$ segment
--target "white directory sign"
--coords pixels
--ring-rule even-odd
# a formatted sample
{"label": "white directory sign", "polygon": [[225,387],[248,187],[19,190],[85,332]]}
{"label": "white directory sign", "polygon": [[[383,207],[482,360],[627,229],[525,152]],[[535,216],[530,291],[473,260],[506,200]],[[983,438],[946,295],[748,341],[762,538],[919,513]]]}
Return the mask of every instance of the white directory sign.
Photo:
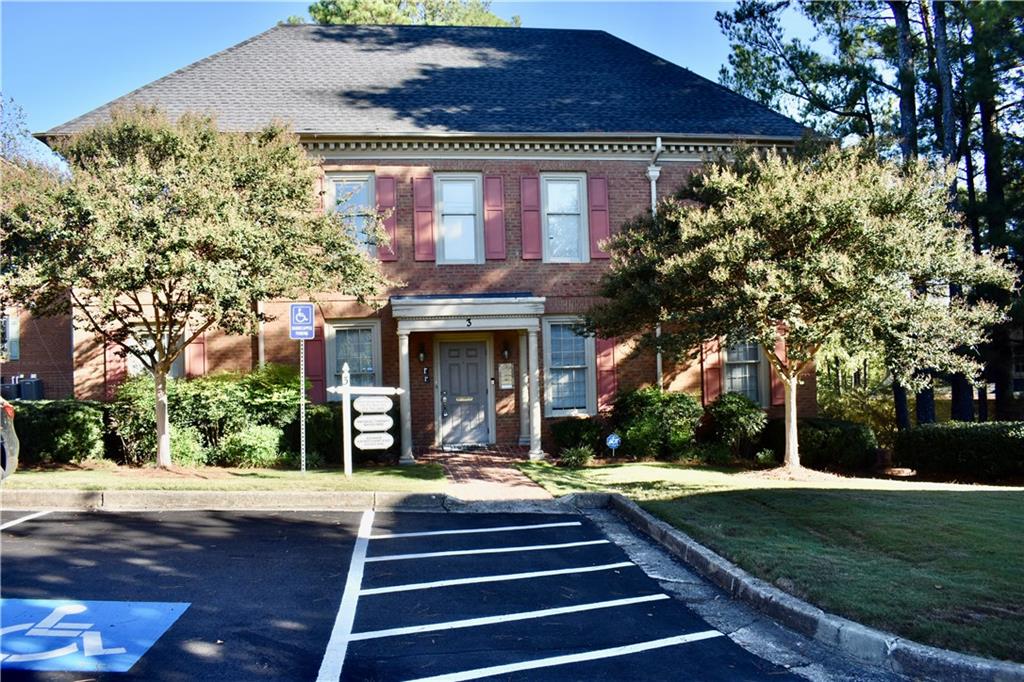
{"label": "white directory sign", "polygon": [[393,406],[393,401],[388,396],[368,395],[363,395],[356,398],[353,403],[353,407],[362,414],[373,413],[385,413],[391,410]]}
{"label": "white directory sign", "polygon": [[391,447],[394,443],[394,438],[389,433],[383,432],[373,432],[369,433],[361,433],[354,437],[354,447],[364,450],[385,450]]}
{"label": "white directory sign", "polygon": [[354,427],[361,432],[377,432],[390,430],[394,424],[392,417],[386,414],[362,414],[354,419]]}

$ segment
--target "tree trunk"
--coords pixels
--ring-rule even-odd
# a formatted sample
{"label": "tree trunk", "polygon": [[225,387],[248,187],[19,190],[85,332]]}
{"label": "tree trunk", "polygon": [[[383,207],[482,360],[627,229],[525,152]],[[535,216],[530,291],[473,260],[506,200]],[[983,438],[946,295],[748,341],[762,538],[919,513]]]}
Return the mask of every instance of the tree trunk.
{"label": "tree trunk", "polygon": [[171,456],[167,382],[166,372],[159,370],[154,370],[154,379],[156,400],[155,405],[155,413],[157,437],[157,465],[162,468],[169,468],[172,463]]}
{"label": "tree trunk", "polygon": [[798,380],[797,376],[789,377],[781,376],[784,388],[785,441],[784,465],[791,471],[795,471],[801,468],[798,445],[797,408],[797,396]]}
{"label": "tree trunk", "polygon": [[899,430],[906,430],[910,428],[910,420],[906,389],[899,382],[894,380],[892,387],[894,403],[896,423]]}
{"label": "tree trunk", "polygon": [[904,163],[916,158],[918,152],[917,143],[916,78],[914,64],[908,3],[904,0],[892,0],[888,3],[892,11],[896,27],[897,39],[897,65],[900,94],[899,98],[900,120],[900,144]]}
{"label": "tree trunk", "polygon": [[934,396],[934,392],[933,388],[929,387],[916,392],[915,413],[916,421],[917,425],[935,423],[936,419]]}

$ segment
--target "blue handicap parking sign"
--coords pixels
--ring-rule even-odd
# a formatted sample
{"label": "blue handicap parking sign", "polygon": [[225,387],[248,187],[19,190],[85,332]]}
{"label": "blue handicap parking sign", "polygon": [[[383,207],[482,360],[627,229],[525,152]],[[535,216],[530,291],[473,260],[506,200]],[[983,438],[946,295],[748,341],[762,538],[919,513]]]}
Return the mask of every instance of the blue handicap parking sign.
{"label": "blue handicap parking sign", "polygon": [[0,599],[0,669],[15,669],[41,671],[78,671],[127,672],[164,633],[191,604],[185,603],[11,599]]}
{"label": "blue handicap parking sign", "polygon": [[315,317],[312,303],[290,303],[290,322],[289,331],[290,339],[295,340],[311,340],[315,338],[315,332],[314,327]]}

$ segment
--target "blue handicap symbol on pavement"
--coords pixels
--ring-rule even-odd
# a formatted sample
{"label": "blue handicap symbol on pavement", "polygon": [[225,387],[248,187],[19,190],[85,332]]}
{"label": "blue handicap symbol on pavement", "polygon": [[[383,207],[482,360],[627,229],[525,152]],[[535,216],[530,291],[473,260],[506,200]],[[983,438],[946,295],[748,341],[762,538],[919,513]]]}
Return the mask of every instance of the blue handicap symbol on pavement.
{"label": "blue handicap symbol on pavement", "polygon": [[314,311],[312,303],[290,303],[290,316],[289,337],[293,340],[311,340],[315,338],[314,321]]}
{"label": "blue handicap symbol on pavement", "polygon": [[0,599],[0,669],[16,669],[40,671],[80,671],[127,672],[164,633],[191,604],[185,603],[11,599]]}

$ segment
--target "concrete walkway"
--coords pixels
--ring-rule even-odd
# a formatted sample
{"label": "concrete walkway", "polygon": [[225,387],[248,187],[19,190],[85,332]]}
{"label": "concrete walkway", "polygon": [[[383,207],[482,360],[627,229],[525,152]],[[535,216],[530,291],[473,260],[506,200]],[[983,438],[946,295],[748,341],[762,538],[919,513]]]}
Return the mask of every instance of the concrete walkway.
{"label": "concrete walkway", "polygon": [[513,464],[518,461],[527,461],[525,450],[502,449],[485,451],[449,452],[434,450],[426,451],[417,456],[418,461],[442,464],[450,483],[448,494],[463,501],[488,500],[548,500],[553,499],[549,493],[515,468]]}

